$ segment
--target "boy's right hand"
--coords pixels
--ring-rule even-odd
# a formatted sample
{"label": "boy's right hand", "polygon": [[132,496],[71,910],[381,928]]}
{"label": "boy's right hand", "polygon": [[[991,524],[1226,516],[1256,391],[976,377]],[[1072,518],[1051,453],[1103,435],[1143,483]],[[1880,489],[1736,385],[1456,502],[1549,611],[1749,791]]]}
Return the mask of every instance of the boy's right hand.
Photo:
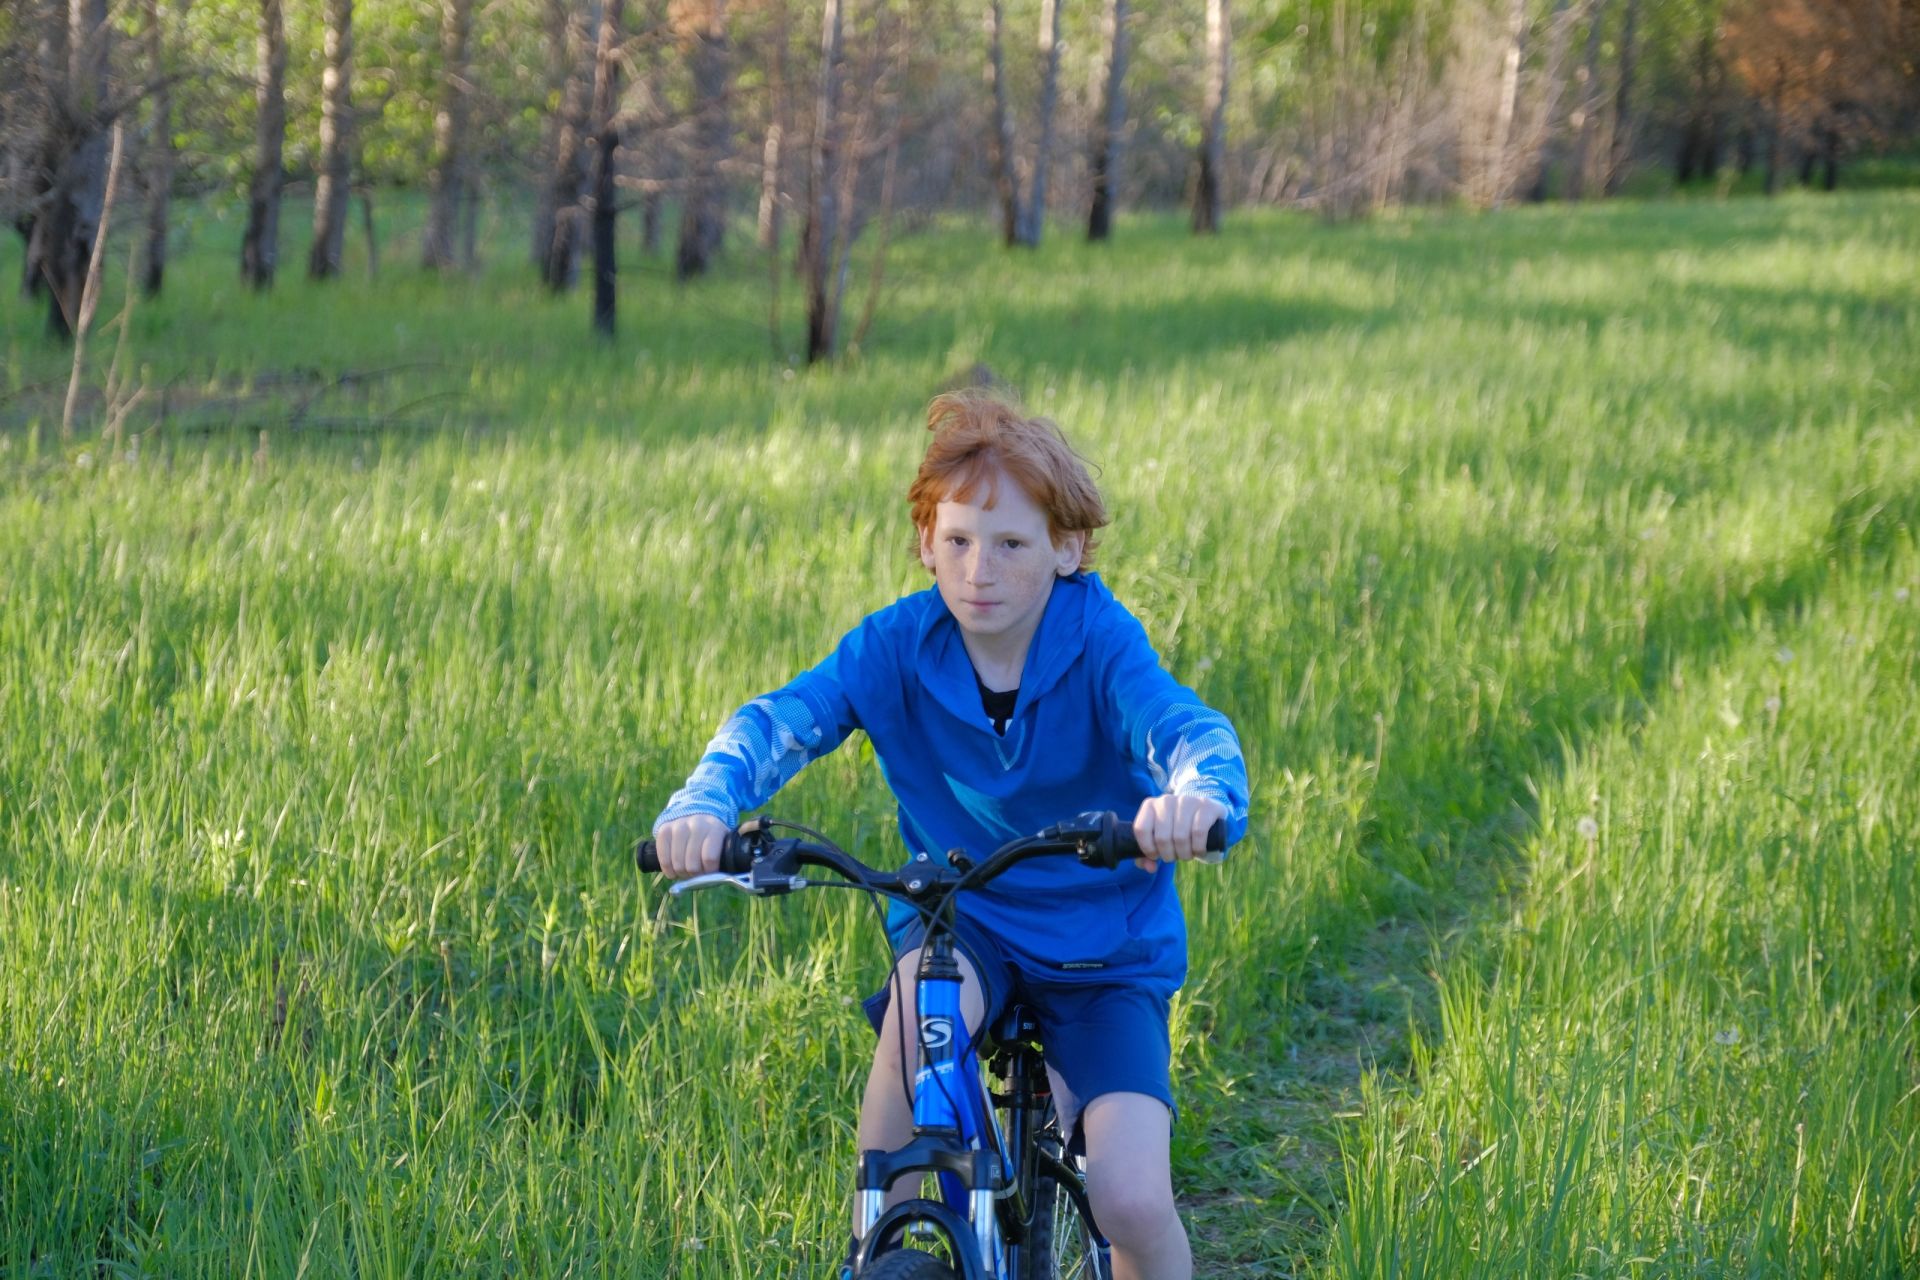
{"label": "boy's right hand", "polygon": [[680,879],[703,873],[718,872],[725,839],[733,832],[726,823],[710,815],[694,814],[665,823],[655,831],[655,842],[661,873],[672,879]]}

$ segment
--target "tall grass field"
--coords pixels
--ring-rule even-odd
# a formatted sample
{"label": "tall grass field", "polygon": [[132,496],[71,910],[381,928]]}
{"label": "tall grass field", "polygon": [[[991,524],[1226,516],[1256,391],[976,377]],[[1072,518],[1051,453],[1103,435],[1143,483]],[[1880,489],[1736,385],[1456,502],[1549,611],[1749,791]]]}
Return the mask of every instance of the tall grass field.
{"label": "tall grass field", "polygon": [[[1097,567],[1145,623],[1169,669],[1235,720],[1254,780],[1251,836],[1224,865],[1178,869],[1193,933],[1192,977],[1174,1005],[1175,1179],[1205,1277],[1895,1277],[1920,1273],[1920,196],[1888,193],[1406,215],[1354,227],[1248,212],[1207,242],[1146,216],[1097,249],[1057,226],[1040,252],[1010,256],[978,225],[947,223],[895,241],[872,329],[836,368],[796,368],[798,290],[737,236],[717,277],[680,288],[627,244],[617,341],[590,338],[586,297],[544,294],[506,217],[473,276],[427,278],[400,228],[378,276],[309,285],[296,235],[271,294],[240,286],[232,215],[191,210],[163,297],[94,335],[76,435],[58,431],[68,366],[25,301],[0,307],[0,1276],[821,1278],[840,1259],[870,1035],[856,1003],[885,973],[885,940],[857,895],[671,900],[628,853],[727,712],[816,660],[862,615],[924,585],[904,505],[930,396],[985,369],[1058,421],[1095,464],[1115,518]],[[900,858],[894,811],[870,752],[856,736],[774,802],[881,865]],[[774,280],[784,296],[777,350],[766,321]],[[849,327],[868,275],[853,264]],[[123,306],[116,269],[100,317]]]}

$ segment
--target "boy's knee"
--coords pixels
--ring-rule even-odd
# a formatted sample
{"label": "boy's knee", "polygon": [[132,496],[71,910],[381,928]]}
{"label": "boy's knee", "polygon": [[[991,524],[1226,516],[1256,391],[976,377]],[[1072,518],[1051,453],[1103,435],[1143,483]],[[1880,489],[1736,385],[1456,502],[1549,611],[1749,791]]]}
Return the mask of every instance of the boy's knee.
{"label": "boy's knee", "polygon": [[1089,1177],[1088,1192],[1095,1218],[1102,1232],[1115,1247],[1131,1252],[1153,1251],[1170,1232],[1179,1228],[1178,1214],[1170,1187],[1153,1185],[1152,1181],[1126,1176],[1126,1171],[1120,1171],[1120,1176],[1097,1180]]}

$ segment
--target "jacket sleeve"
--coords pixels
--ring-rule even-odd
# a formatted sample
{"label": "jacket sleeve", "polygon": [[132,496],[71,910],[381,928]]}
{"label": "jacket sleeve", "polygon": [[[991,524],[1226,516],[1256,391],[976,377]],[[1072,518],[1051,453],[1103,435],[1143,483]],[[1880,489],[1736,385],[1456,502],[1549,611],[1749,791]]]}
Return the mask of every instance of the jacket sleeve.
{"label": "jacket sleeve", "polygon": [[760,807],[813,760],[830,753],[861,725],[855,706],[858,691],[850,681],[872,682],[875,675],[873,626],[870,620],[844,638],[826,659],[779,688],[749,701],[720,726],[685,785],[675,792],[653,824],[656,832],[666,822],[696,814],[711,815],[734,827],[743,812]]}
{"label": "jacket sleeve", "polygon": [[1239,741],[1231,722],[1166,672],[1138,620],[1118,603],[1101,621],[1107,634],[1107,657],[1104,691],[1109,733],[1128,758],[1142,762],[1161,794],[1192,795],[1214,800],[1226,809],[1229,846],[1244,837],[1248,825],[1249,781]]}

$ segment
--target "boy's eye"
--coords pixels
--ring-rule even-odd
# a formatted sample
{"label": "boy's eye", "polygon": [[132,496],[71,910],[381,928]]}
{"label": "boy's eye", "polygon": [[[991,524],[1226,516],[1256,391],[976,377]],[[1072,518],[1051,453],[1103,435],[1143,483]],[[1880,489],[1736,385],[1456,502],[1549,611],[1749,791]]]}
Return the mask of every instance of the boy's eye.
{"label": "boy's eye", "polygon": [[1016,549],[1024,544],[1018,539],[1009,538],[1004,541],[1003,545],[1010,549]]}

